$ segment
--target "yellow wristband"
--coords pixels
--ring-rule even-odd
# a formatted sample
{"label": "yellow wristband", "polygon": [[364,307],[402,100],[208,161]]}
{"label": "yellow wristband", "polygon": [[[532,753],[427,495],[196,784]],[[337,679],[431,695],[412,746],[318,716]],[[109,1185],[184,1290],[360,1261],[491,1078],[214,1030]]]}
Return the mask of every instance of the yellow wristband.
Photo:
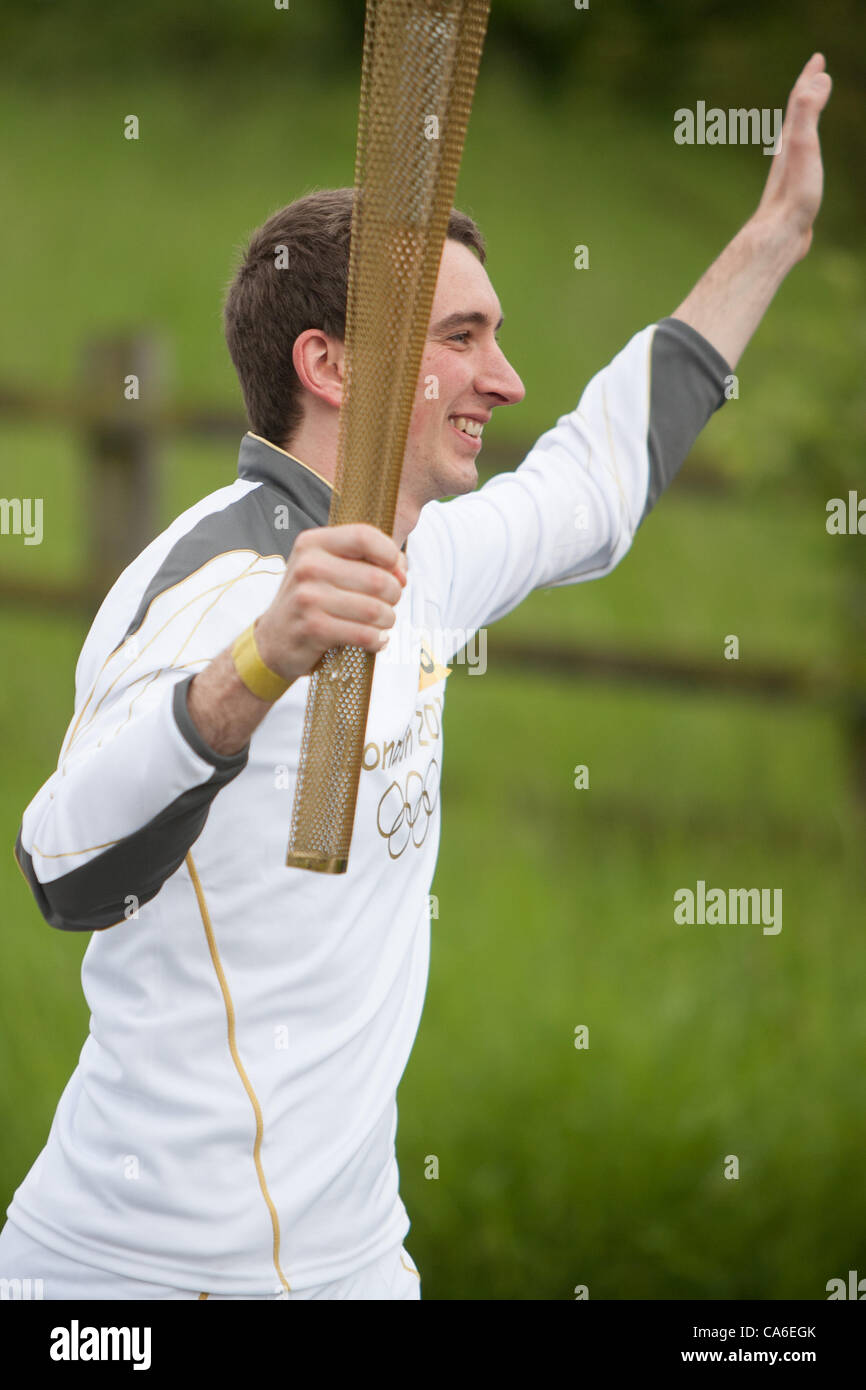
{"label": "yellow wristband", "polygon": [[276,701],[288,688],[291,683],[269,669],[262,660],[255,641],[253,623],[238,637],[232,648],[232,658],[239,677],[246,687],[260,699],[270,702]]}

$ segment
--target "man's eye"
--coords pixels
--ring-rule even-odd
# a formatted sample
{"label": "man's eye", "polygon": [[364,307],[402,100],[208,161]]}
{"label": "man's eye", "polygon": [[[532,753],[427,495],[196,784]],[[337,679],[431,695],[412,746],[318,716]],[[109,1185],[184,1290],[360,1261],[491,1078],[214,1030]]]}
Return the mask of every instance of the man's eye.
{"label": "man's eye", "polygon": [[450,336],[449,340],[455,340],[459,341],[467,339],[470,335],[468,330]]}

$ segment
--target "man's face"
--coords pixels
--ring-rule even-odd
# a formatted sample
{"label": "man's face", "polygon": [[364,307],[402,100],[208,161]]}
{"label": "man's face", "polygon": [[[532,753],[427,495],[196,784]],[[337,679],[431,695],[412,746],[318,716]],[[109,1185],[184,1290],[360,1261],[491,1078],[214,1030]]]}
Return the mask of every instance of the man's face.
{"label": "man's face", "polygon": [[522,381],[507,361],[496,340],[503,313],[486,271],[470,248],[446,238],[408,435],[400,491],[420,507],[428,501],[472,491],[479,481],[475,461],[483,442],[457,426],[457,419],[475,431],[489,419],[494,406],[520,402],[526,393]]}

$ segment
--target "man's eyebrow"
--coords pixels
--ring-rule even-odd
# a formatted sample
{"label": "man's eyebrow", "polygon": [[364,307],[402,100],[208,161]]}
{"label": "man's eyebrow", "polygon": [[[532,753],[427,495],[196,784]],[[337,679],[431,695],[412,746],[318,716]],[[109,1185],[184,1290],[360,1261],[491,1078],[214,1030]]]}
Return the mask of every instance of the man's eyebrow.
{"label": "man's eyebrow", "polygon": [[[488,327],[491,321],[487,314],[479,311],[458,311],[447,316],[431,327],[431,334],[436,335],[448,332],[465,324],[473,324],[483,327]],[[502,315],[497,323],[494,331],[498,332],[504,321],[504,315]]]}

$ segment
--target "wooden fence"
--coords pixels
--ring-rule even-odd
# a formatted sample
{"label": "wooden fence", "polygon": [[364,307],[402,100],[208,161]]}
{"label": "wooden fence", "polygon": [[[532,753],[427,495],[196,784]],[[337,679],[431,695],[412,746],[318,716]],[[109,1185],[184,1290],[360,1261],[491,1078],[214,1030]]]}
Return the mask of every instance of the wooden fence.
{"label": "wooden fence", "polygon": [[[59,423],[81,434],[86,462],[87,570],[78,583],[41,583],[0,575],[0,601],[91,616],[121,571],[161,529],[158,453],[165,437],[228,438],[238,441],[247,426],[240,412],[223,412],[173,406],[166,403],[166,358],[162,342],[149,334],[93,339],[82,351],[80,390],[71,398],[0,385],[0,419]],[[563,645],[541,641],[520,641],[496,637],[496,661],[555,676],[671,686],[688,691],[809,703],[830,708],[843,725],[850,751],[852,788],[859,802],[866,808],[866,582],[863,559],[847,545],[847,606],[842,677],[831,681],[807,667],[692,661],[666,652],[649,655],[583,644]],[[677,490],[717,495],[736,491],[720,475],[686,470],[677,481]],[[485,474],[512,468],[516,450],[485,446]],[[132,410],[123,390],[132,376],[148,386]]]}

